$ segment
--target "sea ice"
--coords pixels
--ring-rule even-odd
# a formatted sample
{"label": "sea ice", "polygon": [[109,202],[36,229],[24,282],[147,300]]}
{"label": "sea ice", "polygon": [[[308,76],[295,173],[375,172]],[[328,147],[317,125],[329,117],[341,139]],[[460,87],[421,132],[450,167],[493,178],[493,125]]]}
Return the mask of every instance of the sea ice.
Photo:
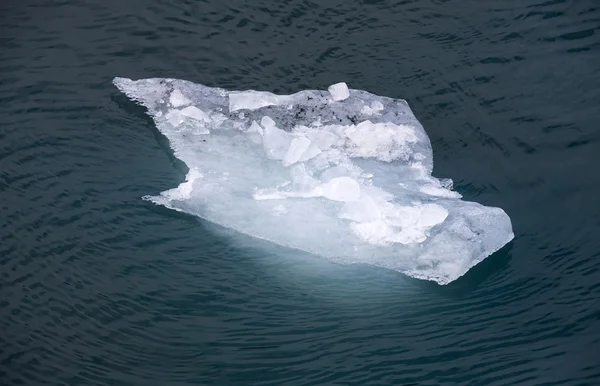
{"label": "sea ice", "polygon": [[457,279],[475,265],[510,241],[514,237],[510,219],[502,209],[462,200],[460,194],[452,189],[452,180],[432,177],[433,157],[429,138],[405,101],[375,95],[365,91],[349,89],[344,82],[330,86],[327,91],[308,90],[289,95],[278,95],[264,91],[232,91],[208,87],[183,80],[157,78],[137,80],[114,78],[117,88],[147,109],[161,133],[167,137],[175,155],[190,168],[185,180],[177,187],[145,199],[172,209],[192,214],[252,236],[315,254],[342,263],[368,264],[402,272],[410,276],[445,284]]}

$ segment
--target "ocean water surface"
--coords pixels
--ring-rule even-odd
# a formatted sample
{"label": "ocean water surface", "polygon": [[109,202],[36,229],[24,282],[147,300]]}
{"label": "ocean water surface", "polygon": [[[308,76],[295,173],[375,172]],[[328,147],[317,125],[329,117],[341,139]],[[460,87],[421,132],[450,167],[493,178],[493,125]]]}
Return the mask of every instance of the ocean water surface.
{"label": "ocean water surface", "polygon": [[[599,385],[600,379],[600,175],[595,168],[600,164],[600,8],[595,0],[405,1],[265,1],[9,0],[0,5],[0,385]],[[432,140],[435,177],[450,177],[465,199],[504,209],[511,218],[515,239],[453,283],[442,286],[374,267],[345,266],[248,237],[141,199],[181,184],[187,171],[144,110],[119,92],[111,82],[115,76],[131,78],[170,77],[230,89],[255,89],[281,93],[324,88],[343,80],[352,88],[406,100]]]}

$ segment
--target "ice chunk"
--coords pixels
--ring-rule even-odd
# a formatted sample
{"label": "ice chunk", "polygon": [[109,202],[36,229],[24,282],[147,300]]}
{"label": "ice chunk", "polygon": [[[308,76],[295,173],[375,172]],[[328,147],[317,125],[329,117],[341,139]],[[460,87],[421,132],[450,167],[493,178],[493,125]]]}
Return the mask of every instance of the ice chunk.
{"label": "ice chunk", "polygon": [[182,113],[178,110],[171,110],[165,114],[165,117],[167,121],[168,122],[174,127],[176,127],[180,125],[184,121],[184,117]]}
{"label": "ice chunk", "polygon": [[345,82],[340,82],[329,86],[328,91],[330,92],[331,96],[334,101],[339,101],[347,99],[349,96],[349,91],[347,86]]}
{"label": "ice chunk", "polygon": [[[252,122],[249,127],[245,130],[249,137],[252,142],[257,144],[262,143],[263,131],[263,129],[256,121],[252,121]],[[245,125],[242,123],[238,123],[238,128],[243,131]]]}
{"label": "ice chunk", "polygon": [[297,137],[292,139],[290,146],[288,150],[283,158],[283,165],[288,166],[293,164],[299,161],[303,155],[308,149],[310,146],[311,142],[308,138],[304,137]]}
{"label": "ice chunk", "polygon": [[204,122],[211,122],[211,119],[208,114],[207,114],[198,108],[194,106],[189,106],[179,111],[181,114],[188,117]]}
{"label": "ice chunk", "polygon": [[[263,107],[280,105],[283,106],[293,103],[293,96],[285,95],[276,95],[269,92],[249,90],[247,91],[234,91],[228,93],[229,103],[229,111],[232,112],[243,109],[248,110],[256,110]],[[240,119],[244,119],[243,115]]]}
{"label": "ice chunk", "polygon": [[247,130],[247,133],[251,133],[250,134],[254,133],[258,134],[262,136],[263,134],[263,130],[261,126],[255,121],[252,121],[251,125],[250,126]]}
{"label": "ice chunk", "polygon": [[352,152],[355,157],[376,158],[379,160],[388,162],[399,159],[404,160],[408,160],[412,154],[410,144],[415,142],[419,139],[414,132],[413,128],[406,125],[398,125],[389,122],[379,123],[373,123],[369,120],[362,122],[346,131],[346,135],[352,142]]}
{"label": "ice chunk", "polygon": [[313,191],[318,182],[311,176],[307,172],[304,164],[298,164],[291,167],[290,174],[292,178],[292,188],[294,191],[303,192]]}
{"label": "ice chunk", "polygon": [[349,177],[337,177],[330,180],[321,186],[323,196],[331,200],[346,202],[357,200],[360,196],[360,186],[357,181]]}
{"label": "ice chunk", "polygon": [[378,101],[372,101],[370,105],[371,106],[365,106],[361,109],[361,113],[367,115],[372,115],[377,114],[382,111],[383,111],[384,107],[382,103]]}
{"label": "ice chunk", "polygon": [[398,271],[414,277],[446,284],[460,277],[473,266],[509,242],[514,236],[510,219],[502,209],[462,200],[460,194],[453,190],[451,180],[432,177],[433,156],[429,138],[405,101],[378,96],[362,90],[349,90],[345,84],[333,85],[328,91],[306,90],[290,95],[280,95],[259,91],[230,91],[174,79],[136,79],[114,78],[114,84],[131,99],[145,106],[160,132],[167,138],[175,156],[189,167],[186,180],[176,187],[145,199],[172,209],[196,215],[209,221],[264,240],[309,252],[340,263],[372,265]]}
{"label": "ice chunk", "polygon": [[342,208],[341,217],[356,221],[352,226],[353,231],[361,238],[368,242],[380,245],[388,245],[393,243],[410,244],[418,244],[426,240],[432,227],[443,222],[448,215],[448,210],[436,204],[430,204],[410,206],[400,206],[389,203],[379,203],[367,196],[356,202],[348,203]]}
{"label": "ice chunk", "polygon": [[[206,126],[206,123],[211,123],[215,126],[215,121],[211,120],[209,116],[204,113],[200,110],[191,106],[181,110],[174,109],[169,111],[164,115],[167,121],[174,127],[180,130],[188,132],[191,134],[205,135],[210,133]],[[192,120],[198,121],[195,124]]]}
{"label": "ice chunk", "polygon": [[189,99],[185,97],[181,91],[177,89],[174,89],[169,98],[169,100],[170,104],[174,107],[179,107],[191,104],[192,103]]}
{"label": "ice chunk", "polygon": [[435,204],[424,204],[426,205],[404,206],[397,206],[393,205],[389,206],[385,212],[385,214],[391,224],[397,226],[404,228],[412,228],[419,229],[428,228],[438,224],[444,221],[449,212],[439,205]]}
{"label": "ice chunk", "polygon": [[318,146],[311,142],[311,143],[307,149],[302,155],[299,160],[300,162],[304,162],[309,160],[317,156],[321,153],[321,151]]}
{"label": "ice chunk", "polygon": [[316,144],[319,149],[323,151],[330,148],[340,140],[340,137],[330,131],[329,132],[330,128],[322,128],[322,129],[311,131],[306,134],[306,135],[312,142]]}
{"label": "ice chunk", "polygon": [[269,159],[278,160],[282,160],[287,153],[293,138],[292,135],[272,125],[265,125],[263,133],[263,142],[265,153]]}
{"label": "ice chunk", "polygon": [[268,116],[264,116],[261,120],[261,124],[263,128],[271,128],[276,127],[276,123],[275,122],[272,118]]}
{"label": "ice chunk", "polygon": [[229,111],[232,112],[242,109],[253,110],[268,106],[276,105],[280,103],[280,98],[272,93],[252,91],[244,91],[242,92],[233,92],[229,93]]}

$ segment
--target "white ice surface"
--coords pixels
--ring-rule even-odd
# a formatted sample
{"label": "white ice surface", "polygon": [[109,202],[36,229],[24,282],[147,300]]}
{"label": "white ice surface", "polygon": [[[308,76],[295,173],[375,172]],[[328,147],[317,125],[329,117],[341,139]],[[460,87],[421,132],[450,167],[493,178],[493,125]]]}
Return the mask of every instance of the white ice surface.
{"label": "white ice surface", "polygon": [[432,178],[433,157],[429,138],[405,101],[377,96],[361,90],[349,90],[344,83],[333,85],[327,91],[309,90],[290,95],[279,95],[258,91],[229,91],[175,79],[143,79],[135,81],[124,78],[114,78],[114,84],[129,97],[147,108],[157,127],[167,138],[176,156],[190,168],[186,180],[176,187],[146,199],[173,209],[192,214],[252,236],[319,255],[338,262],[369,264],[402,272],[410,276],[446,284],[460,277],[473,266],[506,244],[514,237],[510,219],[502,209],[461,200],[461,195],[452,189],[452,180]]}

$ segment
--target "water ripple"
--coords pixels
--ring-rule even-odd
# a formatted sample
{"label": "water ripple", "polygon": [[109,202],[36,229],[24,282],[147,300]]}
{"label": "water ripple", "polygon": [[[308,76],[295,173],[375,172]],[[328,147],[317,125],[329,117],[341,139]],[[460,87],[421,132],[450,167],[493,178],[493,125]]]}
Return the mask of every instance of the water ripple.
{"label": "water ripple", "polygon": [[[592,385],[600,383],[597,361],[600,287],[597,196],[600,180],[592,168],[597,164],[598,62],[600,14],[593,0],[568,1],[507,0],[503,2],[287,0],[279,2],[236,0],[225,3],[214,1],[41,1],[0,3],[0,219],[0,384],[139,385],[238,384],[267,385],[446,385]],[[468,199],[505,208],[513,220],[517,239],[456,282],[442,287],[376,269],[357,266],[341,267],[210,226],[199,220],[150,205],[139,197],[164,190],[181,181],[185,173],[142,110],[118,96],[109,81],[114,77],[174,76],[220,87],[266,89],[280,93],[325,86],[344,79],[353,87],[407,100],[430,135],[434,149],[436,175],[454,178],[457,189]]]}

